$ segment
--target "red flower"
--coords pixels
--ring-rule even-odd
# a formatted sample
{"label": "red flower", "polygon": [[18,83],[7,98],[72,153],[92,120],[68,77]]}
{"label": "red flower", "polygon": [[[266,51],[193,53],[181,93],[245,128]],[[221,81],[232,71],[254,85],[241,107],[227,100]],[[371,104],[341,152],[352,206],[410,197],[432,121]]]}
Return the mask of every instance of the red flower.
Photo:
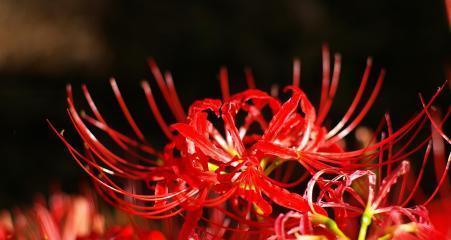
{"label": "red flower", "polygon": [[[381,181],[383,173],[381,168],[378,168],[379,182],[376,178],[376,173],[369,170],[358,170],[349,174],[336,169],[325,169],[316,173],[309,182],[304,196],[311,205],[315,204],[324,208],[329,208],[333,210],[334,220],[318,214],[313,207],[311,212],[302,214],[296,213],[281,214],[275,226],[277,236],[281,239],[294,234],[319,234],[323,233],[343,238],[346,234],[352,238],[365,239],[369,233],[368,239],[404,239],[408,238],[417,239],[445,239],[449,231],[441,226],[445,221],[446,217],[431,206],[433,221],[431,221],[426,208],[440,190],[444,190],[441,194],[443,199],[440,203],[444,212],[450,207],[446,200],[450,192],[446,188],[450,184],[446,178],[451,161],[450,155],[443,166],[445,149],[436,146],[440,146],[445,138],[435,137],[440,134],[433,129],[432,139],[427,146],[418,175],[410,174],[411,170],[409,161],[403,161],[393,171],[389,170],[396,165],[388,159],[384,160],[382,150],[380,163],[387,164],[387,176]],[[430,157],[432,148],[436,148],[433,154],[434,166],[442,166],[436,167],[437,185],[432,189],[432,193],[428,198],[418,197],[424,195],[419,188],[426,165]],[[299,219],[303,222],[302,226],[292,221],[292,218]],[[414,202],[418,205],[411,207],[406,206]],[[322,176],[327,174],[332,177],[329,179]],[[314,191],[315,184],[319,192]],[[316,231],[311,227],[316,226]]]}
{"label": "red flower", "polygon": [[[323,125],[334,99],[338,84],[342,58],[336,54],[332,72],[328,48],[323,48],[323,74],[321,100],[317,110],[299,87],[300,79],[300,65],[298,61],[294,61],[293,84],[284,89],[292,95],[284,103],[278,98],[256,89],[252,75],[247,70],[246,77],[249,89],[236,94],[230,94],[226,68],[221,68],[219,75],[223,99],[206,99],[194,102],[186,115],[179,100],[170,73],[162,74],[152,59],[148,63],[163,96],[177,123],[168,124],[161,114],[148,83],[142,83],[146,99],[152,112],[168,141],[163,151],[158,151],[149,145],[145,135],[137,125],[124,100],[114,79],[110,81],[120,108],[136,137],[126,136],[110,126],[98,109],[86,87],[81,87],[92,112],[92,116],[85,113],[79,115],[72,96],[72,89],[68,88],[68,113],[77,131],[84,143],[84,153],[80,152],[52,127],[65,144],[76,161],[92,178],[98,191],[108,202],[129,213],[152,219],[158,219],[185,214],[185,224],[181,227],[180,236],[197,236],[202,231],[197,224],[201,219],[210,224],[219,224],[208,219],[204,208],[209,208],[224,214],[224,219],[233,219],[237,224],[229,229],[237,232],[254,229],[267,229],[274,224],[273,209],[289,209],[304,215],[311,213],[327,217],[323,202],[313,203],[312,197],[306,198],[293,190],[310,177],[331,169],[345,178],[358,169],[357,174],[373,176],[367,169],[388,166],[389,172],[392,164],[400,162],[417,151],[428,142],[429,138],[422,141],[419,145],[409,149],[411,142],[431,115],[429,110],[440,89],[426,104],[423,100],[424,110],[394,132],[389,117],[382,123],[387,125],[388,136],[373,144],[357,150],[346,151],[337,143],[358,126],[373,104],[380,89],[384,75],[382,70],[370,95],[361,109],[357,110],[369,81],[372,61],[368,60],[360,85],[348,110],[337,124],[330,129]],[[91,125],[105,132],[123,154],[104,144],[92,133]],[[388,151],[389,157],[387,161],[375,163],[383,151]],[[435,130],[446,138],[439,125],[434,122]],[[382,125],[375,133],[375,139],[382,129]],[[395,152],[394,145],[400,145]]]}

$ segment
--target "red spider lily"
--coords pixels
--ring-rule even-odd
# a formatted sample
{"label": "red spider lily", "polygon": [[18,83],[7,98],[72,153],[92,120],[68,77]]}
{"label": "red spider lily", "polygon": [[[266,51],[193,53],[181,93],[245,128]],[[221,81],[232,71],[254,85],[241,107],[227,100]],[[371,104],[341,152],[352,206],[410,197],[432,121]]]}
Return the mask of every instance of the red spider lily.
{"label": "red spider lily", "polygon": [[[317,110],[300,87],[300,63],[295,59],[293,74],[293,84],[284,89],[292,95],[284,103],[278,98],[257,89],[250,71],[246,70],[246,79],[249,89],[236,94],[230,94],[226,68],[221,68],[219,75],[223,99],[206,99],[194,102],[186,114],[179,100],[170,73],[162,74],[153,60],[148,61],[152,72],[165,101],[177,122],[171,125],[163,117],[147,82],[142,83],[146,99],[155,118],[168,140],[163,151],[158,151],[151,146],[130,112],[114,79],[110,82],[122,113],[136,136],[132,138],[112,128],[100,112],[86,87],[81,87],[92,112],[92,116],[77,110],[72,95],[72,90],[68,86],[68,113],[73,124],[84,143],[84,152],[77,150],[51,125],[78,164],[91,176],[99,193],[109,202],[128,213],[152,219],[161,219],[184,214],[185,222],[180,231],[180,238],[204,236],[216,231],[218,237],[225,233],[219,229],[226,229],[236,233],[256,231],[261,236],[269,236],[275,220],[273,209],[290,209],[304,216],[314,213],[313,217],[322,216],[329,219],[324,208],[332,206],[319,202],[313,202],[312,197],[303,196],[290,189],[298,186],[312,176],[325,194],[329,189],[320,180],[318,174],[332,169],[343,178],[368,176],[373,181],[373,175],[368,169],[387,167],[390,176],[392,165],[402,161],[426,145],[430,137],[425,138],[417,147],[409,148],[431,114],[431,105],[441,89],[427,102],[422,101],[423,110],[395,132],[388,117],[384,123],[388,129],[388,136],[358,150],[346,151],[338,143],[359,125],[374,102],[382,85],[384,70],[379,74],[374,87],[362,108],[358,109],[369,81],[372,61],[368,60],[360,85],[348,110],[335,126],[329,129],[322,125],[332,105],[338,85],[341,65],[341,55],[335,55],[332,72],[328,48],[323,47],[323,76],[320,102]],[[89,127],[101,129],[117,146],[123,154],[100,141]],[[204,208],[209,208],[227,222],[231,219],[238,224],[223,223],[209,219]],[[198,226],[200,219],[211,226],[210,232]],[[446,138],[438,122],[433,121],[435,131]],[[386,150],[389,156],[388,160],[375,163]],[[348,213],[342,209],[334,213],[340,216]],[[378,135],[384,125],[380,125],[374,136]],[[294,172],[300,166],[301,175]]]}
{"label": "red spider lily", "polygon": [[[340,174],[329,180],[321,178],[321,175],[328,171],[322,171],[313,177],[306,192],[306,197],[313,202],[313,185],[316,183],[322,184],[320,192],[315,202],[322,207],[328,207],[334,209],[334,213],[335,221],[338,221],[337,228],[341,227],[346,233],[354,238],[358,235],[358,239],[366,239],[367,235],[367,229],[371,224],[371,230],[369,239],[374,239],[385,236],[390,239],[400,234],[411,234],[415,235],[421,239],[429,239],[432,233],[437,237],[441,235],[435,230],[429,219],[427,211],[422,205],[412,208],[406,208],[404,203],[396,202],[391,202],[388,194],[398,178],[406,174],[409,170],[409,163],[405,161],[400,164],[400,166],[384,179],[377,191],[376,188],[376,177],[374,173],[368,170],[364,171],[359,170],[351,174]],[[358,181],[363,177],[366,177],[368,182],[364,184]],[[360,223],[360,228],[355,226],[359,222],[356,218],[361,218]],[[363,190],[368,192],[366,196],[361,195]],[[407,203],[411,199],[405,199]],[[318,213],[313,212],[313,216]]]}
{"label": "red spider lily", "polygon": [[51,197],[48,206],[46,202],[40,199],[35,202],[34,207],[29,210],[15,210],[13,215],[7,211],[3,211],[0,223],[0,239],[49,239],[56,240],[60,239],[71,240],[118,239],[136,239],[136,235],[141,239],[165,239],[161,232],[155,230],[151,231],[138,230],[130,225],[112,225],[106,222],[105,216],[97,210],[91,195],[70,196],[56,191]]}
{"label": "red spider lily", "polygon": [[[449,204],[442,200],[440,213],[432,208],[432,217],[439,221],[437,225],[431,221],[426,207],[433,198],[445,181],[444,178],[451,162],[451,157],[448,157],[445,169],[442,170],[438,184],[430,197],[419,205],[412,207],[406,207],[418,189],[418,184],[424,169],[424,164],[429,156],[432,144],[428,145],[421,171],[411,192],[406,196],[403,191],[392,191],[399,177],[408,176],[410,162],[404,161],[380,183],[377,183],[375,174],[368,170],[359,170],[349,174],[340,172],[334,169],[320,171],[312,177],[306,190],[305,196],[310,203],[314,202],[321,207],[334,209],[334,220],[326,216],[316,213],[314,209],[307,213],[289,212],[285,214],[280,214],[275,223],[275,231],[272,239],[294,239],[298,236],[310,236],[315,239],[350,239],[400,239],[447,239],[448,229],[446,218],[446,214]],[[315,201],[313,196],[315,184],[319,185],[319,192]],[[321,176],[332,173],[333,178],[329,180]],[[404,177],[401,186],[403,190],[406,185],[406,178]],[[359,222],[357,218],[361,218],[359,228]],[[366,177],[366,181],[361,180]],[[390,191],[393,196],[389,195]]]}
{"label": "red spider lily", "polygon": [[[443,165],[445,150],[443,146],[439,147],[445,138],[440,138],[438,132],[433,128],[432,139],[426,148],[421,168],[417,176],[409,175],[410,165],[408,161],[402,161],[396,169],[388,173],[382,182],[376,180],[376,174],[369,170],[358,170],[352,173],[345,173],[335,169],[325,169],[315,174],[309,182],[305,195],[310,204],[314,203],[324,208],[333,208],[335,221],[324,216],[324,220],[337,225],[330,225],[328,231],[339,237],[343,237],[343,233],[340,228],[353,238],[366,239],[368,228],[371,224],[371,229],[369,239],[404,239],[416,237],[420,239],[444,239],[448,229],[436,230],[429,219],[429,215],[426,207],[441,189],[443,198],[442,207],[447,210],[450,206],[445,202],[450,192],[447,188],[449,184],[446,178],[451,161],[451,155],[449,155],[445,165]],[[437,185],[431,195],[425,200],[416,200],[418,205],[414,207],[406,207],[408,203],[414,202],[413,198],[419,189],[419,184],[422,178],[427,161],[429,159],[432,147],[434,150],[433,156],[436,169]],[[298,213],[281,215],[276,227],[276,233],[284,238],[286,233],[285,222],[294,216],[300,218]],[[313,207],[308,216],[304,214],[303,218],[309,219],[318,215]],[[445,216],[434,211],[435,218],[445,220]],[[399,184],[398,191],[393,191],[400,177],[404,177]],[[405,193],[409,180],[414,180],[410,185],[410,193]],[[304,231],[303,228],[290,230],[291,234]],[[332,174],[333,178],[328,180],[322,176],[326,174]],[[356,232],[358,223],[356,217],[360,218],[360,231]],[[314,194],[314,185],[319,186],[319,193]],[[382,174],[381,169],[377,170],[380,178]],[[381,151],[381,158],[384,152]],[[361,180],[366,177],[366,181]]]}

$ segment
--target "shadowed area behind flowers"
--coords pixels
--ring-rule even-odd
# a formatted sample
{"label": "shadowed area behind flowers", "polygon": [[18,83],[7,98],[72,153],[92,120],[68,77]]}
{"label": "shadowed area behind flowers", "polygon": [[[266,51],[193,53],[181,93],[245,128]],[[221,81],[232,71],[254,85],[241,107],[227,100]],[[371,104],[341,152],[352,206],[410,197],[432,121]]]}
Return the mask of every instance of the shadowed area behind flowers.
{"label": "shadowed area behind flowers", "polygon": [[[70,127],[66,111],[65,84],[70,83],[77,87],[82,83],[88,84],[99,105],[110,106],[115,100],[107,81],[110,76],[115,76],[131,109],[137,117],[149,139],[158,146],[164,139],[146,106],[139,82],[142,78],[151,78],[145,62],[147,57],[154,56],[162,68],[173,71],[174,78],[184,106],[198,98],[220,96],[217,73],[221,64],[229,67],[232,92],[244,89],[243,66],[252,66],[259,87],[267,90],[272,83],[287,84],[291,78],[291,60],[298,55],[302,61],[302,76],[301,85],[314,102],[319,100],[321,58],[320,47],[325,40],[329,43],[333,52],[340,52],[343,56],[343,70],[341,84],[329,118],[335,120],[339,119],[351,100],[368,55],[373,56],[378,67],[387,67],[387,77],[379,97],[364,123],[375,127],[386,110],[394,114],[393,123],[398,126],[422,107],[416,95],[420,91],[429,96],[445,81],[444,65],[449,59],[449,35],[443,2],[401,1],[338,2],[322,1],[285,1],[263,5],[253,1],[237,3],[177,3],[173,1],[138,2],[124,1],[82,1],[66,0],[55,5],[42,1],[9,1],[0,2],[0,104],[3,140],[0,146],[3,160],[0,189],[0,208],[29,202],[35,192],[47,192],[50,182],[59,182],[70,191],[77,190],[79,182],[85,177],[70,158],[62,145],[46,126],[45,119],[50,119],[62,127]],[[122,124],[123,120],[119,109],[101,108],[114,126],[122,126],[124,131],[131,131]],[[65,135],[74,136],[74,130],[67,128]],[[438,105],[447,100],[439,98]]]}

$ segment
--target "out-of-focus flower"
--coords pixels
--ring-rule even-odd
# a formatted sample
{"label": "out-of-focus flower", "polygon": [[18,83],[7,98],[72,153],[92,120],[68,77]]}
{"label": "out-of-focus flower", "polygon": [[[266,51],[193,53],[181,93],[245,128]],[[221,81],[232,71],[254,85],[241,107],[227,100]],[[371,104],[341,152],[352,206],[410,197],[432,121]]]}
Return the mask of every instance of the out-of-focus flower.
{"label": "out-of-focus flower", "polygon": [[0,225],[0,239],[49,239],[56,240],[60,239],[67,240],[122,239],[136,239],[137,235],[141,239],[166,239],[161,232],[154,230],[137,229],[130,224],[119,224],[113,223],[111,217],[107,219],[96,206],[93,197],[89,194],[72,196],[60,192],[56,192],[51,195],[48,203],[40,197],[35,202],[33,208],[24,210],[18,209],[11,212],[5,211],[1,212]]}
{"label": "out-of-focus flower", "polygon": [[[338,86],[341,64],[341,55],[335,55],[332,72],[328,48],[323,47],[323,73],[321,99],[317,110],[300,87],[300,63],[295,59],[292,85],[285,88],[291,97],[285,102],[275,96],[256,89],[254,80],[250,72],[245,72],[249,89],[236,94],[230,94],[227,70],[221,67],[219,76],[223,99],[206,99],[193,102],[186,114],[180,102],[170,73],[162,74],[153,60],[149,61],[150,68],[165,100],[176,121],[172,126],[164,118],[155,100],[149,82],[142,83],[146,99],[155,118],[169,141],[161,152],[151,146],[130,112],[114,79],[110,82],[120,108],[136,137],[127,136],[112,128],[97,107],[86,86],[81,87],[93,115],[78,111],[73,99],[71,87],[68,87],[68,112],[74,126],[84,143],[84,152],[79,151],[51,125],[80,166],[91,176],[99,193],[110,203],[128,213],[151,219],[163,219],[179,215],[183,216],[184,222],[180,229],[179,238],[201,238],[230,236],[226,234],[256,234],[261,237],[272,236],[274,222],[285,222],[273,217],[290,210],[296,213],[288,217],[304,218],[312,223],[333,220],[325,209],[335,205],[343,208],[344,204],[331,196],[326,202],[313,200],[311,186],[316,183],[322,191],[316,199],[325,199],[332,190],[320,175],[331,172],[338,175],[332,185],[342,180],[341,189],[351,189],[350,184],[356,179],[367,175],[369,192],[367,201],[374,211],[380,209],[383,196],[375,197],[375,175],[369,170],[386,166],[389,180],[405,173],[405,167],[391,173],[392,165],[399,163],[404,166],[401,162],[427,144],[430,137],[422,140],[417,146],[410,146],[431,115],[430,108],[439,91],[427,102],[422,101],[424,109],[395,132],[388,115],[371,137],[363,140],[366,145],[356,150],[345,150],[338,143],[359,125],[373,104],[380,89],[384,75],[382,70],[367,100],[361,103],[370,75],[372,60],[368,60],[360,85],[348,110],[334,127],[328,128],[323,123],[331,107]],[[106,145],[95,136],[91,127],[101,129],[117,146]],[[344,209],[339,209],[332,214],[339,226],[347,213]],[[311,178],[305,197],[299,194],[299,189]],[[434,122],[434,129],[446,138],[440,127],[442,123]],[[361,193],[353,190],[352,195],[358,200],[362,200]],[[387,125],[387,134],[378,139],[384,125]],[[365,214],[366,210],[359,211],[354,207],[354,214]],[[381,156],[387,153],[389,157],[385,162]],[[379,191],[388,191],[383,186]]]}

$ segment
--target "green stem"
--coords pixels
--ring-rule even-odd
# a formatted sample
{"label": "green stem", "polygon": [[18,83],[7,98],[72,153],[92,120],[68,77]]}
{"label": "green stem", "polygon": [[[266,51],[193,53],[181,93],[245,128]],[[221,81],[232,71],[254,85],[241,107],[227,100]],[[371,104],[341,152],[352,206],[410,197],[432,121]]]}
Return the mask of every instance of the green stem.
{"label": "green stem", "polygon": [[319,224],[323,224],[331,231],[337,236],[339,237],[339,239],[345,240],[349,240],[349,237],[346,236],[338,226],[335,221],[323,215],[319,214],[313,214],[311,217],[312,224],[313,223]]}
{"label": "green stem", "polygon": [[358,240],[365,240],[368,228],[372,221],[372,218],[373,214],[370,206],[367,206],[361,218],[361,224],[359,233]]}
{"label": "green stem", "polygon": [[271,174],[273,170],[277,168],[281,163],[282,165],[282,160],[275,160],[275,161],[271,163],[268,167],[268,168],[265,169],[265,175],[268,176],[270,175],[268,174]]}
{"label": "green stem", "polygon": [[260,167],[263,169],[265,169],[266,165],[267,164],[269,159],[267,158],[262,158],[260,161]]}
{"label": "green stem", "polygon": [[277,168],[280,164],[282,164],[283,161],[280,159],[278,159],[274,161],[264,170],[264,174],[267,176],[269,176],[273,170]]}
{"label": "green stem", "polygon": [[377,240],[388,240],[392,238],[392,234],[387,234],[383,236],[378,238]]}

